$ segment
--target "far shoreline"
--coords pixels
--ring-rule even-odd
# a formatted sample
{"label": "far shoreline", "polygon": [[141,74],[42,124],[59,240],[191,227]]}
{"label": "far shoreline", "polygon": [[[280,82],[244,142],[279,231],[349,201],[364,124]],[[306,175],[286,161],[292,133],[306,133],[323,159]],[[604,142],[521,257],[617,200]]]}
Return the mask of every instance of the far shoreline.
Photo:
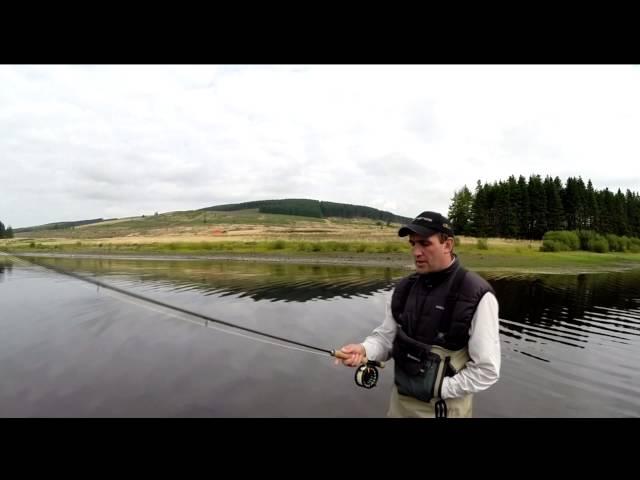
{"label": "far shoreline", "polygon": [[[309,265],[328,265],[404,269],[409,273],[414,270],[413,260],[409,253],[373,254],[369,253],[347,254],[321,252],[313,255],[280,253],[267,254],[263,253],[232,253],[226,252],[201,254],[167,254],[163,252],[154,253],[148,251],[144,254],[134,253],[90,253],[76,252],[72,253],[17,251],[4,251],[0,254],[19,257],[31,257],[84,259],[158,261],[226,261],[249,262],[266,262]],[[462,264],[469,270],[478,272],[537,274],[555,274],[574,275],[594,273],[621,272],[640,269],[640,261],[634,258],[627,261],[587,265],[518,265],[516,261],[511,265],[492,265],[491,257],[467,258],[464,251],[459,256]]]}
{"label": "far shoreline", "polygon": [[152,261],[156,260],[169,261],[200,261],[204,260],[219,261],[223,260],[230,261],[248,262],[252,261],[300,264],[319,264],[401,268],[413,269],[413,262],[409,255],[403,255],[404,259],[390,257],[386,255],[369,254],[366,259],[363,255],[318,254],[314,256],[302,255],[278,254],[227,253],[199,255],[195,254],[172,254],[147,252],[143,255],[135,253],[121,253],[117,254],[103,253],[85,253],[79,252],[73,253],[0,251],[6,255],[22,257],[69,258],[103,259],[108,260],[139,260]]}

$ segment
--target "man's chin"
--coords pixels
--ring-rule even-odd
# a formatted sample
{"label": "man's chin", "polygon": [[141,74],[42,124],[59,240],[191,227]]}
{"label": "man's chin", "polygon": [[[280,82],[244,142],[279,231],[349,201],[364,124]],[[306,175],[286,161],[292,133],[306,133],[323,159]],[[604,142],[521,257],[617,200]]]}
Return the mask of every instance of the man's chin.
{"label": "man's chin", "polygon": [[429,268],[428,265],[424,264],[417,264],[416,262],[415,266],[418,273],[427,273],[429,272]]}

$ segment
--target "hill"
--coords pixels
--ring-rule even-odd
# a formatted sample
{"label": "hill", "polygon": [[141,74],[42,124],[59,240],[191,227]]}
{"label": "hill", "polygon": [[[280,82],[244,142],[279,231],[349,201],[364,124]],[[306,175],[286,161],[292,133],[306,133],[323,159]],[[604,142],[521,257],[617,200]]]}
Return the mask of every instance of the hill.
{"label": "hill", "polygon": [[[372,237],[385,236],[385,231],[405,221],[403,217],[368,207],[309,200],[259,201],[209,207],[199,210],[179,211],[117,219],[71,222],[60,222],[20,229],[15,233],[17,238],[82,240],[87,239],[110,239],[114,241],[132,242],[139,237],[145,237],[145,241],[150,241],[153,236],[159,241],[198,241],[202,240],[279,238],[320,237],[331,239],[360,236],[363,232]],[[326,214],[335,214],[335,216],[320,216]]]}
{"label": "hill", "polygon": [[320,218],[334,217],[339,218],[366,218],[388,222],[403,223],[410,222],[410,218],[399,216],[392,213],[365,206],[306,199],[283,199],[279,200],[266,200],[214,206],[200,209],[202,211],[236,211],[248,209],[257,209],[261,213],[280,214]]}

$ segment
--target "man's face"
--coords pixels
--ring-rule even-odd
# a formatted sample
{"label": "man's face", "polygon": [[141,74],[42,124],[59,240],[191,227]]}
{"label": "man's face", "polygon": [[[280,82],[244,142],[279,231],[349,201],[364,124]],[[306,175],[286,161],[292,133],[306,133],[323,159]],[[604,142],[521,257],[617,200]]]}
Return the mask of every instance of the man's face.
{"label": "man's face", "polygon": [[417,273],[428,273],[442,270],[449,266],[452,258],[451,256],[453,244],[453,239],[449,238],[442,244],[437,233],[428,237],[412,233],[408,236],[414,258]]}

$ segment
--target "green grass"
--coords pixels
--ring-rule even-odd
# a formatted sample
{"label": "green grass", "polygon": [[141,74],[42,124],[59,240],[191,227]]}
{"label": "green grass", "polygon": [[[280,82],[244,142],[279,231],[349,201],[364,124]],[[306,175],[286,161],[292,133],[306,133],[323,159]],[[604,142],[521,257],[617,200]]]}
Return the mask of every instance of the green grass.
{"label": "green grass", "polygon": [[[412,259],[407,242],[400,239],[392,241],[307,241],[289,240],[189,242],[110,244],[71,241],[67,243],[14,239],[0,241],[0,250],[18,253],[36,252],[41,253],[93,254],[114,255],[124,254],[177,256],[181,255],[198,256],[235,255],[313,259],[362,259],[364,264],[372,260],[388,262],[390,266],[411,265]],[[640,268],[640,253],[622,253],[618,252],[600,253],[581,251],[542,252],[528,241],[514,242],[507,245],[495,245],[489,240],[487,249],[478,248],[477,243],[457,245],[455,249],[465,267],[475,270],[572,273],[586,271],[607,271],[631,268]]]}
{"label": "green grass", "polygon": [[8,251],[44,251],[68,253],[74,253],[143,252],[164,254],[169,253],[202,254],[214,252],[253,253],[269,253],[278,252],[284,254],[292,254],[304,252],[323,253],[403,253],[407,251],[406,245],[398,241],[389,242],[337,241],[294,241],[278,239],[265,241],[243,241],[190,242],[109,244],[103,243],[84,243],[37,242],[30,240],[7,242],[0,247]]}
{"label": "green grass", "polygon": [[581,251],[540,252],[537,248],[526,248],[521,245],[507,246],[492,246],[489,241],[489,248],[484,250],[468,246],[461,246],[456,249],[464,265],[472,269],[487,269],[504,270],[565,272],[600,270],[616,270],[622,268],[640,267],[640,253],[600,253]]}

